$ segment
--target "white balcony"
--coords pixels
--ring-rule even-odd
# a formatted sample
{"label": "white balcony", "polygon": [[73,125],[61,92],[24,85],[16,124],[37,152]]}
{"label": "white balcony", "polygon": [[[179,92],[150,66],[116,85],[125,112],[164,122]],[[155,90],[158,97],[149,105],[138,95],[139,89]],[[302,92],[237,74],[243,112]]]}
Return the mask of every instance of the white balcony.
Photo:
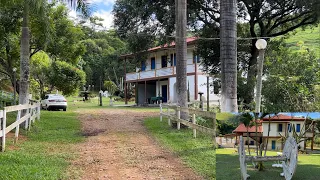
{"label": "white balcony", "polygon": [[[127,73],[126,76],[126,81],[131,81],[148,79],[152,78],[165,77],[171,76],[176,74],[176,67],[172,66],[173,67],[159,68],[161,69],[150,70],[139,72]],[[187,73],[194,73],[195,71],[195,64],[188,64],[187,67]],[[198,68],[199,70],[199,67]]]}

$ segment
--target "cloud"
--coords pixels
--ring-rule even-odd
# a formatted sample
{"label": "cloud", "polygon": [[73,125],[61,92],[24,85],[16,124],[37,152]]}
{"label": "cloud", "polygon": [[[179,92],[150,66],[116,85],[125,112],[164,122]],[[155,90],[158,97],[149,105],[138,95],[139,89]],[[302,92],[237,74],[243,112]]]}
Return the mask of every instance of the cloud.
{"label": "cloud", "polygon": [[102,23],[104,27],[104,28],[109,29],[113,27],[113,13],[112,15],[111,11],[108,11],[100,10],[98,11],[93,13],[93,15],[101,18],[105,20],[102,21]]}
{"label": "cloud", "polygon": [[115,4],[115,0],[88,0],[89,3],[93,5],[96,4],[101,4],[101,3],[105,5],[106,6],[113,6]]}
{"label": "cloud", "polygon": [[[90,3],[93,8],[92,16],[96,16],[103,19],[102,23],[104,28],[102,29],[109,29],[113,27],[113,18],[112,9],[115,2],[115,0],[88,0],[89,4]],[[69,14],[70,19],[71,19],[77,22],[78,21],[77,14],[78,14],[74,9],[70,9]]]}

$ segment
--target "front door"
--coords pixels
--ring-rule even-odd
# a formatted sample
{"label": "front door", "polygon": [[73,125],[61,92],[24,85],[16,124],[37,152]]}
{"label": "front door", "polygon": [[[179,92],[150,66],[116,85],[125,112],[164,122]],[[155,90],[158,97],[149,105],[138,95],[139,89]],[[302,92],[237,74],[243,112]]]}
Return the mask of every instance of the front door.
{"label": "front door", "polygon": [[276,142],[275,140],[272,140],[272,150],[275,150]]}
{"label": "front door", "polygon": [[162,85],[162,94],[163,102],[167,102],[167,85]]}

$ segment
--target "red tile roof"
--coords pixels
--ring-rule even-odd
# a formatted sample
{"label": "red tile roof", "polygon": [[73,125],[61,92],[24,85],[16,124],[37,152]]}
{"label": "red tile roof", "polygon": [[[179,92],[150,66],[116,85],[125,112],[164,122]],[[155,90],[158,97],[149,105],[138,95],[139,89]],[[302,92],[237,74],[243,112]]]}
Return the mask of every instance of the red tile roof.
{"label": "red tile roof", "polygon": [[[148,51],[152,51],[157,50],[163,48],[170,47],[174,47],[175,46],[175,42],[174,41],[169,44],[171,45],[166,44],[162,46],[159,46],[148,49]],[[194,37],[190,37],[186,39],[187,44],[189,44],[193,42],[196,42],[194,41],[198,38]]]}
{"label": "red tile roof", "polygon": [[[306,119],[304,118],[297,117],[285,115],[283,114],[278,114],[280,115],[276,115],[272,117],[270,117],[270,121],[303,121]],[[266,116],[261,120],[265,121],[269,121],[269,116]]]}
{"label": "red tile roof", "polygon": [[[159,46],[148,49],[147,52],[159,50],[165,48],[171,47],[171,48],[175,47],[175,43],[174,41],[169,44],[171,45],[166,44],[162,46]],[[193,43],[197,40],[197,37],[190,37],[186,39],[187,45]],[[120,58],[130,57],[134,55],[135,54],[130,53],[132,54],[125,54],[120,56]]]}
{"label": "red tile roof", "polygon": [[[246,133],[247,131],[247,129],[243,123],[242,123],[232,132],[235,133],[240,133],[238,132],[242,133]],[[249,126],[248,131],[249,133],[256,132],[256,127],[254,126],[250,127]],[[263,132],[263,128],[262,125],[259,125],[257,131],[258,133],[262,133]]]}

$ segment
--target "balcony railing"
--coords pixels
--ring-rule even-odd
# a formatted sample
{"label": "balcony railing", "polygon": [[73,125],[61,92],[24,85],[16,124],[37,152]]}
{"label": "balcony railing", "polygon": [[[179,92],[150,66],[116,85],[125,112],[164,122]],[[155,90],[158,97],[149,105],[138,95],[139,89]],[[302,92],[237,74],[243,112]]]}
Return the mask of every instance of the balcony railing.
{"label": "balcony railing", "polygon": [[[176,67],[174,66],[170,67],[169,67],[158,69],[145,71],[129,73],[126,74],[126,81],[140,80],[152,78],[159,77],[164,77],[174,75],[176,74]],[[187,67],[187,73],[191,73],[195,72],[195,64],[188,64]]]}

